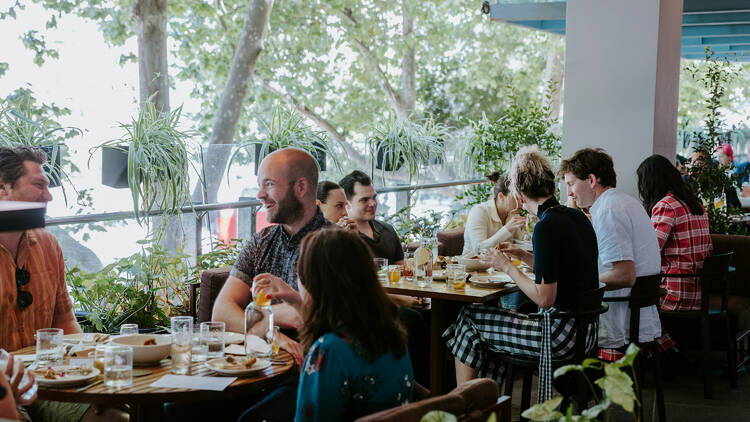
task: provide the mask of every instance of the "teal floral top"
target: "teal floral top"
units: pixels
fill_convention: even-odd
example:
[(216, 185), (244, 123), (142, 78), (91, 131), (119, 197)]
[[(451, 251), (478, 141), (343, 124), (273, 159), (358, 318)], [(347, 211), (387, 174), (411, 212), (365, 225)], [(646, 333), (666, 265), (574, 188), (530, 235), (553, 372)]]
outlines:
[(391, 353), (384, 354), (370, 361), (355, 349), (348, 338), (333, 333), (329, 333), (316, 340), (306, 357), (300, 379), (296, 409), (295, 421), (341, 421), (350, 420), (413, 401), (413, 372), (408, 352), (396, 359)]

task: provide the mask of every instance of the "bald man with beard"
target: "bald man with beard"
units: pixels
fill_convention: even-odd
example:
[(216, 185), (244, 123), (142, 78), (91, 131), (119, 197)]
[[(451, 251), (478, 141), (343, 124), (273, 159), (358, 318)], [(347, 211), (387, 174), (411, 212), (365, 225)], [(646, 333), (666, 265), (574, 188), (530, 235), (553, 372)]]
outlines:
[[(277, 284), (281, 281), (298, 291), (296, 267), (301, 239), (307, 234), (330, 225), (316, 205), (316, 194), (318, 179), (318, 168), (313, 158), (307, 152), (293, 148), (286, 148), (270, 154), (262, 161), (258, 171), (259, 190), (257, 197), (266, 208), (268, 221), (277, 224), (266, 228), (255, 234), (247, 243), (241, 252), (226, 282), (218, 295), (213, 309), (212, 320), (225, 322), (228, 330), (236, 332), (244, 332), (244, 310), (252, 298), (252, 284), (261, 282)], [(274, 323), (284, 329), (300, 330), (302, 323), (301, 316), (295, 308), (284, 302), (272, 304)], [(304, 355), (299, 343), (281, 333), (279, 345), (293, 355), (297, 363), (301, 366)]]

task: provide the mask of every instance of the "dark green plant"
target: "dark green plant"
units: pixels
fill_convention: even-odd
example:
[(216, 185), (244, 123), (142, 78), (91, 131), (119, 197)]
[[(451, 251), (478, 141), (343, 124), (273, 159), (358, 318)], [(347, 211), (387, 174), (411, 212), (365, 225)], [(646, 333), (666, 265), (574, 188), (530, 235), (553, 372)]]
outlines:
[(441, 227), (441, 223), (443, 218), (443, 213), (438, 211), (430, 210), (418, 217), (411, 216), (412, 204), (402, 208), (393, 214), (384, 218), (384, 221), (392, 225), (399, 236), (401, 242), (411, 242), (416, 241), (423, 237), (433, 237)]
[[(498, 119), (489, 119), (484, 113), (481, 119), (469, 122), (473, 130), (473, 136), (470, 142), (470, 154), (476, 174), (485, 175), (508, 168), (510, 163), (518, 150), (524, 146), (536, 144), (554, 160), (559, 159), (561, 148), (561, 138), (550, 129), (555, 122), (549, 118), (549, 106), (541, 104), (535, 100), (530, 100), (526, 106), (516, 95), (512, 87), (508, 87), (510, 105)], [(488, 200), (492, 190), (490, 183), (472, 185), (456, 197), (460, 200), (467, 200), (466, 207)], [(547, 97), (549, 97), (552, 90), (548, 90)]]
[(703, 201), (707, 213), (711, 233), (736, 233), (743, 230), (731, 224), (731, 216), (741, 214), (743, 210), (732, 207), (726, 204), (725, 192), (736, 189), (738, 185), (737, 180), (723, 166), (715, 164), (712, 159), (714, 151), (723, 141), (725, 124), (721, 110), (722, 100), (727, 95), (727, 87), (731, 80), (737, 76), (737, 69), (725, 58), (717, 58), (714, 53), (707, 47), (703, 73), (697, 64), (691, 64), (686, 67), (692, 77), (700, 82), (706, 90), (705, 101), (706, 116), (704, 120), (704, 129), (694, 132), (692, 137), (694, 152), (693, 160), (688, 170), (690, 181)]
[[(574, 371), (580, 372), (582, 377), (586, 380), (596, 403), (591, 408), (581, 410), (580, 415), (574, 415), (572, 405), (566, 409), (558, 409), (564, 397), (556, 397), (533, 406), (523, 411), (522, 416), (533, 421), (583, 422), (598, 421), (599, 414), (614, 404), (618, 405), (638, 418), (639, 412), (635, 412), (636, 406), (640, 405), (635, 392), (639, 388), (628, 374), (633, 372), (633, 365), (640, 349), (634, 344), (630, 344), (624, 357), (615, 362), (606, 363), (594, 358), (585, 359), (580, 365), (567, 365), (557, 369), (554, 373), (555, 378), (562, 376), (569, 372)], [(603, 376), (592, 382), (586, 374), (592, 370), (601, 374)]]
[(201, 273), (205, 270), (234, 265), (244, 245), (242, 239), (231, 239), (229, 243), (219, 240), (212, 246), (212, 251), (201, 255), (197, 257), (195, 265), (191, 268), (188, 283), (200, 282)]
[(142, 328), (150, 328), (169, 325), (169, 316), (184, 314), (188, 306), (189, 286), (186, 281), (191, 273), (188, 256), (180, 252), (172, 254), (157, 244), (152, 244), (143, 247), (141, 251), (127, 258), (123, 258), (95, 273), (86, 273), (77, 267), (66, 270), (66, 280), (77, 309), (89, 313), (87, 318), (92, 324), (92, 328), (98, 332), (113, 332), (122, 323), (136, 323)]

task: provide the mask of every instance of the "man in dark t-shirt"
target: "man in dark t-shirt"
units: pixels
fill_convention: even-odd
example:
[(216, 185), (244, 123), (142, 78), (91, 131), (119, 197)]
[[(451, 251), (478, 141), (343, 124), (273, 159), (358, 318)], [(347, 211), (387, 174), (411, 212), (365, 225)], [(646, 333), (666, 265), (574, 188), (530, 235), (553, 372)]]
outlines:
[(339, 184), (344, 190), (349, 204), (347, 208), (348, 215), (356, 221), (360, 236), (370, 247), (375, 257), (388, 259), (388, 264), (401, 264), (404, 256), (402, 245), (396, 232), (391, 225), (375, 219), (377, 208), (377, 193), (372, 185), (370, 177), (361, 171), (355, 170), (340, 180)]

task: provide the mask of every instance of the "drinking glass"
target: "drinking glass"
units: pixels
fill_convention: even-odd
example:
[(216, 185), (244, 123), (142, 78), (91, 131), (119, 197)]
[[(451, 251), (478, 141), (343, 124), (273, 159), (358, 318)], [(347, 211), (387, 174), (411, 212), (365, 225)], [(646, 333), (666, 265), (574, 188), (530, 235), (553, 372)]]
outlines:
[(280, 348), (280, 334), (281, 336), (280, 327), (278, 326), (274, 326), (273, 329), (272, 355), (273, 356), (277, 356), (279, 352)]
[(404, 252), (404, 260), (403, 277), (407, 280), (414, 277), (414, 252)]
[(388, 279), (389, 283), (394, 284), (396, 284), (400, 282), (401, 278), (401, 273), (402, 269), (400, 265), (393, 265), (388, 267)]
[(448, 264), (446, 267), (446, 280), (447, 286), (456, 290), (460, 290), (465, 289), (466, 281), (466, 270), (465, 265), (461, 264)]
[(184, 375), (188, 373), (191, 365), (192, 355), (193, 318), (188, 316), (171, 317), (171, 322), (172, 344), (171, 349), (172, 367), (171, 372), (180, 375)]
[(200, 327), (198, 330), (194, 330), (192, 340), (192, 356), (191, 358), (192, 362), (205, 362), (208, 358), (208, 345), (201, 342), (201, 338)]
[(377, 274), (379, 281), (384, 283), (387, 282), (387, 278), (388, 260), (385, 258), (374, 258), (375, 265)]
[(122, 336), (137, 335), (139, 332), (139, 328), (137, 324), (123, 324), (120, 328), (120, 335)]
[(422, 238), (419, 243), (419, 247), (414, 252), (414, 282), (419, 287), (426, 287), (430, 285), (432, 281), (433, 259), (434, 261), (433, 250), (437, 248), (432, 238)]
[(200, 344), (207, 346), (207, 358), (219, 358), (224, 356), (224, 350), (225, 346), (224, 342), (225, 324), (224, 322), (202, 322), (200, 325)]
[(132, 385), (132, 375), (133, 361), (132, 357), (133, 351), (132, 347), (124, 345), (110, 345), (104, 349), (104, 383), (107, 387), (121, 389), (119, 388), (127, 387)]
[(63, 330), (58, 328), (37, 329), (36, 334), (37, 339), (36, 346), (36, 368), (44, 368), (51, 366), (61, 365), (63, 362), (64, 351), (63, 340)]
[(100, 344), (96, 345), (94, 353), (94, 367), (100, 371), (100, 376), (103, 376), (104, 372), (104, 366), (105, 352), (106, 348), (111, 346), (108, 344)]

